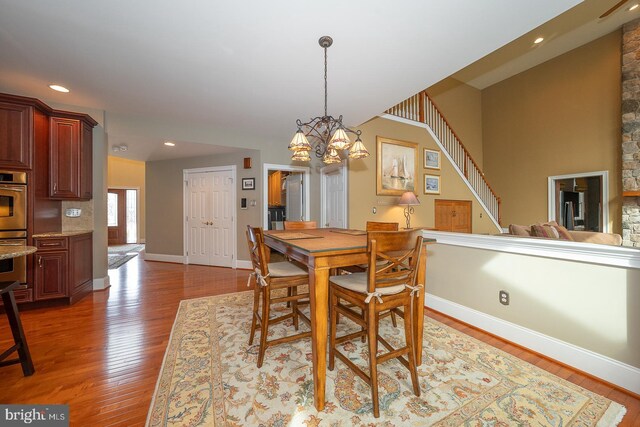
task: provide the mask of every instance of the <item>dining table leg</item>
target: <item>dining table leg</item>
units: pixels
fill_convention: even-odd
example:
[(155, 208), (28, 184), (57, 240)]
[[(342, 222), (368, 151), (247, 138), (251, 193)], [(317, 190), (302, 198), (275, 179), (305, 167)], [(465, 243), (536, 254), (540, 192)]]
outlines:
[(424, 306), (426, 290), (426, 271), (427, 245), (423, 244), (417, 271), (417, 283), (423, 285), (423, 287), (419, 293), (417, 298), (413, 298), (413, 314), (414, 336), (415, 359), (417, 367), (422, 364), (422, 353), (424, 329)]
[(317, 410), (320, 411), (324, 409), (325, 404), (326, 369), (328, 310), (328, 288), (329, 270), (326, 268), (314, 268), (314, 266), (309, 266), (309, 283), (311, 318), (312, 346), (313, 379), (314, 383), (314, 403)]

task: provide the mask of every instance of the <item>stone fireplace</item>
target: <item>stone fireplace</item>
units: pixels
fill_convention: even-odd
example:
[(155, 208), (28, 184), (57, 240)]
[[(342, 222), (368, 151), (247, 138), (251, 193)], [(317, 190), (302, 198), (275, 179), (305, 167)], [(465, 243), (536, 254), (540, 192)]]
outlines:
[(636, 20), (624, 25), (622, 43), (622, 166), (623, 196), (622, 219), (623, 245), (640, 247), (640, 20)]

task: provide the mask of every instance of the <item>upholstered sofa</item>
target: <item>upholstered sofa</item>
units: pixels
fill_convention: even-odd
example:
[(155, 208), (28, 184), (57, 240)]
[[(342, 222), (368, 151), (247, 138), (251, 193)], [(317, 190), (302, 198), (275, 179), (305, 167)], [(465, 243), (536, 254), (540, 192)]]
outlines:
[(587, 231), (578, 231), (568, 230), (552, 221), (546, 223), (536, 224), (527, 226), (514, 224), (509, 224), (509, 235), (515, 236), (526, 237), (548, 238), (587, 243), (591, 243), (618, 246), (622, 245), (622, 239), (621, 235), (613, 233), (607, 233)]

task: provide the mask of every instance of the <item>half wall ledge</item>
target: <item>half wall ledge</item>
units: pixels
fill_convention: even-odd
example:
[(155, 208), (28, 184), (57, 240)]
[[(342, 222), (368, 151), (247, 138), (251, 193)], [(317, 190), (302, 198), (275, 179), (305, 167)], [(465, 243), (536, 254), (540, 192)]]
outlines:
[(424, 230), (423, 237), (436, 239), (438, 244), (444, 244), (472, 248), (493, 250), (501, 252), (542, 257), (561, 260), (566, 260), (626, 268), (640, 269), (640, 249), (627, 247), (544, 239), (496, 235), (483, 235)]

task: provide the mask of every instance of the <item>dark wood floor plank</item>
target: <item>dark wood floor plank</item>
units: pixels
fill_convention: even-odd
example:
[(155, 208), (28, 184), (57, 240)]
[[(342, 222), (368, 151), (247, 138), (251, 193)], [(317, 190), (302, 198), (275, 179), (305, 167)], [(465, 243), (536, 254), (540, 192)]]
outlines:
[[(110, 272), (112, 287), (108, 290), (94, 293), (72, 306), (55, 307), (23, 311), (21, 315), (37, 374), (24, 378), (18, 365), (0, 368), (0, 403), (69, 404), (71, 408), (71, 426), (143, 426), (180, 300), (247, 290), (246, 284), (249, 271), (144, 261), (137, 257), (119, 269)], [(564, 365), (555, 362), (439, 313), (428, 310), (428, 315), (449, 326), (549, 371), (560, 377), (626, 405), (628, 412), (621, 425), (634, 426), (640, 424), (640, 399)], [(0, 349), (9, 343), (6, 321), (3, 315), (0, 319)]]

